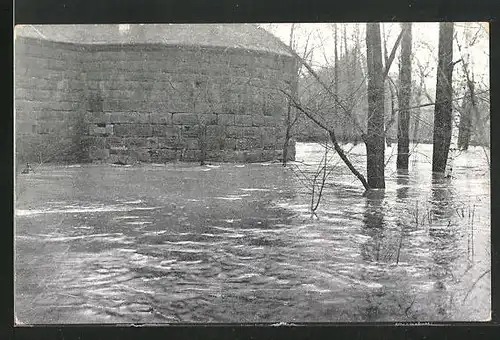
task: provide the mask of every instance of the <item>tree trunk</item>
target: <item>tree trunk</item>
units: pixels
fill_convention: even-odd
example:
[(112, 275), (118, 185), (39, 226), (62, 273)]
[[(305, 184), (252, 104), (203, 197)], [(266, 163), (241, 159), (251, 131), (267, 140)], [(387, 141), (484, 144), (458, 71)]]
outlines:
[(457, 145), (459, 150), (468, 150), (470, 140), (471, 136), (471, 129), (472, 125), (471, 118), (471, 106), (469, 97), (470, 95), (469, 90), (467, 94), (463, 99), (462, 106), (460, 112), (460, 116), (459, 129), (458, 140)]
[(385, 180), (384, 176), (385, 158), (384, 107), (384, 77), (383, 72), (381, 44), (380, 27), (380, 23), (367, 23), (366, 28), (367, 59), (368, 73), (368, 112), (367, 133), (364, 139), (366, 145), (367, 155), (367, 180), (370, 188), (379, 189), (385, 188)]
[(409, 133), (410, 113), (409, 106), (410, 108), (411, 88), (411, 69), (412, 37), (412, 23), (403, 23), (402, 28), (404, 31), (401, 44), (401, 55), (400, 78), (400, 88), (399, 105), (401, 109), (398, 116), (398, 144), (397, 169), (408, 170), (409, 150)]
[[(338, 87), (339, 81), (339, 69), (338, 65), (339, 61), (338, 54), (338, 31), (337, 24), (334, 24), (334, 93), (337, 98), (339, 95)], [(345, 119), (341, 119), (340, 122), (341, 132), (342, 130), (341, 140), (344, 139), (345, 141), (346, 132), (346, 128), (348, 124)], [(334, 113), (336, 117), (337, 115), (337, 105), (335, 105), (335, 108)]]
[(416, 110), (414, 120), (413, 134), (412, 141), (414, 144), (419, 143), (419, 131), (421, 115), (421, 108), (419, 107), (421, 104), (422, 89), (423, 85), (424, 78), (425, 77), (421, 76), (420, 85), (417, 89), (415, 97), (417, 109)]
[[(291, 137), (292, 121), (292, 105), (290, 100), (288, 100), (287, 109), (287, 113), (285, 119), (285, 138), (282, 151), (282, 166), (286, 166), (289, 157), (288, 154), (289, 146)], [(293, 49), (294, 37), (294, 32), (295, 24), (292, 24), (291, 27), (290, 34), (289, 47)], [(290, 89), (293, 97), (295, 96), (293, 84)], [(298, 72), (295, 73), (298, 74)]]
[(451, 139), (452, 123), (452, 75), (453, 65), (452, 61), (453, 55), (453, 23), (445, 22), (440, 23), (437, 79), (434, 118), (433, 149), (432, 171), (445, 173)]
[(343, 23), (343, 35), (344, 45), (345, 57), (346, 63), (349, 63), (349, 59), (348, 46), (347, 42), (346, 23)]

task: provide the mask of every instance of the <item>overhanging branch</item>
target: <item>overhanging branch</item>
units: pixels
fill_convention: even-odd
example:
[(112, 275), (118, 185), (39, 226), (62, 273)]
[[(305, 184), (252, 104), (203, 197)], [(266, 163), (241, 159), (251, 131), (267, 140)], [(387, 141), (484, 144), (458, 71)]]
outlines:
[(385, 69), (383, 75), (384, 80), (387, 76), (390, 68), (395, 57), (396, 52), (399, 45), (401, 41), (405, 29), (402, 29), (394, 45), (387, 61), (386, 62)]
[(305, 109), (293, 98), (284, 91), (282, 92), (289, 97), (295, 108), (296, 108), (300, 111), (320, 127), (327, 131), (333, 144), (334, 149), (342, 160), (347, 166), (352, 173), (359, 179), (366, 191), (371, 188), (365, 178), (353, 165), (348, 158), (344, 151), (340, 146), (337, 141), (334, 129), (329, 127), (318, 119), (312, 114)]
[(341, 108), (344, 115), (354, 122), (355, 128), (360, 132), (362, 137), (366, 136), (365, 135), (364, 131), (354, 115), (350, 114), (350, 110), (347, 108), (345, 106), (326, 84), (321, 80), (319, 76), (305, 60), (300, 56), (291, 48), (285, 45), (290, 53), (305, 67), (308, 71), (318, 82), (332, 97), (337, 105)]

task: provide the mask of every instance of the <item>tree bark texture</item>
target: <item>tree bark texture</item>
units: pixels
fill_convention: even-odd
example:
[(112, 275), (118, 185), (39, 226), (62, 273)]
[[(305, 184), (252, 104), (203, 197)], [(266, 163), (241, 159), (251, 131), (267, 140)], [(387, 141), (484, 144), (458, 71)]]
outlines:
[(436, 90), (433, 139), (433, 148), (432, 171), (445, 173), (451, 139), (452, 123), (452, 77), (453, 65), (452, 61), (453, 55), (453, 23), (445, 22), (441, 22), (439, 33), (438, 64)]
[(379, 189), (385, 188), (385, 179), (384, 175), (385, 161), (384, 104), (384, 71), (382, 63), (382, 57), (380, 27), (380, 23), (367, 23), (366, 32), (367, 55), (368, 77), (368, 111), (367, 132), (364, 140), (365, 140), (367, 155), (367, 180), (370, 188)]
[(460, 150), (468, 150), (469, 145), (471, 136), (472, 121), (471, 120), (471, 111), (470, 94), (468, 93), (463, 99), (462, 106), (460, 110), (460, 117), (459, 128), (458, 141), (457, 145)]
[[(339, 83), (339, 69), (338, 65), (339, 61), (338, 52), (338, 29), (337, 24), (334, 24), (334, 79), (334, 93), (337, 98), (339, 95), (338, 85)], [(344, 141), (346, 138), (346, 127), (349, 125), (345, 123), (347, 123), (343, 118), (340, 122), (340, 127), (343, 135), (341, 137)], [(334, 113), (337, 114), (338, 110), (337, 105), (335, 105), (335, 108)]]
[(398, 130), (397, 134), (398, 140), (397, 169), (408, 169), (409, 151), (409, 135), (410, 113), (411, 84), (412, 84), (411, 74), (412, 32), (412, 23), (402, 23), (402, 30), (404, 31), (401, 43), (401, 55), (400, 78), (400, 87), (399, 106), (404, 109), (399, 110), (398, 121)]

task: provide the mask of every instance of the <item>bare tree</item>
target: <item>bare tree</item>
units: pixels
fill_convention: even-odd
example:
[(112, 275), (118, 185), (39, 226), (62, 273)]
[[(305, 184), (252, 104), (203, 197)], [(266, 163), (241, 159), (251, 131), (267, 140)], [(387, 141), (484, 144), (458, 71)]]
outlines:
[(438, 61), (436, 92), (436, 99), (434, 115), (433, 150), (432, 171), (445, 173), (451, 139), (452, 125), (452, 78), (453, 64), (452, 60), (453, 56), (453, 23), (447, 22), (440, 23), (439, 36)]
[[(395, 57), (397, 48), (402, 38), (402, 31), (398, 37), (384, 66), (382, 62), (380, 28), (378, 24), (368, 24), (379, 28), (374, 40), (371, 32), (367, 33), (368, 47), (367, 60), (371, 63), (367, 73), (372, 76), (372, 85), (377, 84), (374, 98), (374, 91), (368, 91), (369, 102), (371, 96), (372, 106), (369, 114), (367, 133), (361, 126), (358, 120), (358, 115), (354, 114), (352, 109), (338, 97), (327, 83), (321, 78), (307, 61), (290, 48), (289, 50), (313, 77), (322, 88), (321, 96), (331, 98), (334, 103), (332, 110), (343, 116), (352, 123), (355, 129), (360, 135), (366, 146), (368, 158), (367, 163), (367, 176), (369, 181), (353, 166), (347, 155), (340, 146), (336, 137), (334, 126), (318, 113), (317, 106), (311, 108), (303, 105), (300, 101), (292, 97), (287, 91), (281, 90), (293, 103), (296, 108), (312, 121), (327, 132), (335, 150), (341, 159), (361, 182), (366, 190), (385, 188), (384, 171), (385, 166), (384, 143), (385, 139), (384, 122), (384, 80)], [(374, 52), (378, 57), (378, 61), (375, 65), (369, 60), (373, 59), (374, 45), (378, 46), (378, 52)]]
[[(285, 138), (283, 146), (282, 155), (282, 165), (285, 167), (289, 159), (288, 154), (290, 141), (293, 136), (293, 128), (298, 121), (300, 116), (298, 111), (293, 108), (292, 101), (288, 97), (287, 106), (287, 111), (285, 119)], [(290, 29), (289, 48), (293, 50), (297, 49), (296, 48), (295, 43), (295, 24), (292, 24)], [(306, 40), (303, 52), (303, 58), (306, 59), (311, 55), (313, 50), (308, 50), (310, 35), (310, 33)], [(291, 81), (289, 89), (290, 95), (293, 99), (297, 96), (297, 84)], [(301, 71), (301, 65), (297, 62), (295, 65), (294, 74), (300, 77)]]
[(471, 104), (471, 98), (470, 91), (467, 91), (467, 95), (465, 95), (462, 101), (462, 105), (458, 108), (460, 115), (458, 140), (457, 142), (457, 146), (459, 150), (468, 150), (469, 145), (471, 137), (472, 124), (471, 113), (472, 109)]
[(403, 35), (401, 45), (400, 85), (399, 105), (402, 109), (399, 111), (398, 124), (398, 144), (397, 169), (408, 170), (409, 150), (409, 134), (410, 112), (409, 108), (410, 104), (412, 80), (411, 79), (411, 73), (412, 33), (412, 23), (403, 23), (402, 25)]
[[(338, 37), (337, 26), (338, 25), (334, 24), (334, 75), (334, 82), (335, 86), (334, 91), (335, 96), (338, 97), (339, 95), (339, 67), (338, 46)], [(345, 136), (345, 129), (346, 125), (343, 120), (341, 123), (344, 136)], [(337, 114), (337, 112), (334, 113)]]
[[(476, 89), (476, 83), (474, 79), (474, 74), (470, 66), (472, 61), (469, 53), (464, 50), (462, 44), (458, 38), (456, 31), (454, 36), (460, 57), (464, 79), (466, 93), (461, 107), (458, 108), (460, 115), (458, 142), (458, 148), (462, 150), (467, 150), (470, 142), (473, 131), (479, 133), (481, 142), (484, 142), (484, 128), (478, 109)], [(473, 46), (477, 41), (482, 30), (481, 25), (472, 37), (468, 29), (473, 28), (467, 23), (464, 28), (464, 44), (468, 47)], [(475, 120), (475, 125), (473, 130), (473, 117)]]
[(385, 178), (384, 174), (385, 162), (385, 140), (384, 117), (384, 80), (385, 76), (382, 61), (380, 23), (367, 23), (366, 30), (367, 57), (368, 73), (368, 113), (367, 132), (364, 139), (366, 145), (367, 157), (367, 175), (369, 187), (379, 189), (385, 188)]

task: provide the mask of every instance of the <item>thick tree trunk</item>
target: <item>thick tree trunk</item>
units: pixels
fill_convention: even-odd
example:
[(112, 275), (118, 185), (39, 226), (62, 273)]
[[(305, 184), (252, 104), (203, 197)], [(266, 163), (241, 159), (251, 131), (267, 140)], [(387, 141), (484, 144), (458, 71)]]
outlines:
[(402, 109), (399, 111), (398, 122), (398, 144), (397, 169), (408, 169), (409, 151), (409, 133), (410, 113), (409, 106), (410, 108), (411, 88), (411, 69), (412, 37), (412, 23), (403, 23), (402, 28), (404, 31), (401, 44), (401, 55), (400, 78), (400, 88), (399, 105)]
[(439, 40), (439, 48), (437, 77), (434, 120), (433, 149), (432, 171), (445, 173), (451, 139), (452, 123), (452, 75), (453, 65), (452, 61), (453, 55), (453, 23), (445, 22), (440, 23)]
[(367, 23), (366, 28), (367, 59), (368, 73), (368, 113), (367, 132), (364, 140), (366, 145), (367, 155), (367, 180), (370, 188), (379, 189), (385, 188), (385, 180), (384, 176), (385, 158), (384, 107), (384, 76), (383, 72), (380, 29), (380, 23)]
[(471, 108), (470, 97), (469, 99), (470, 94), (468, 93), (463, 99), (462, 106), (460, 112), (459, 132), (457, 145), (460, 150), (468, 150), (469, 145), (471, 136), (471, 130), (472, 126), (471, 117)]

